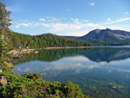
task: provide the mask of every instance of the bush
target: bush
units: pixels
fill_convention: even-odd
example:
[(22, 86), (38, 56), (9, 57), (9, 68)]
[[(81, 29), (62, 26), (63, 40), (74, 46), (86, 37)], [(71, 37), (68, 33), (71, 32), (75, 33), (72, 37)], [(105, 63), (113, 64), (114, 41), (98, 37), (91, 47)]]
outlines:
[(0, 98), (24, 98), (22, 97), (27, 98), (49, 98), (47, 97), (54, 98), (60, 98), (58, 97), (67, 98), (83, 98), (85, 97), (82, 92), (78, 85), (72, 84), (74, 83), (68, 82), (67, 84), (63, 84), (59, 82), (46, 82), (40, 78), (42, 77), (41, 74), (35, 74), (37, 73), (31, 74), (33, 73), (28, 74), (24, 74), (21, 78), (19, 75), (13, 73), (7, 72), (2, 72), (4, 73), (0, 73), (0, 76), (5, 76), (8, 81), (7, 85), (3, 86), (0, 86)]
[(31, 73), (27, 74), (23, 74), (22, 77), (28, 78), (34, 80), (41, 79), (42, 75), (38, 73)]

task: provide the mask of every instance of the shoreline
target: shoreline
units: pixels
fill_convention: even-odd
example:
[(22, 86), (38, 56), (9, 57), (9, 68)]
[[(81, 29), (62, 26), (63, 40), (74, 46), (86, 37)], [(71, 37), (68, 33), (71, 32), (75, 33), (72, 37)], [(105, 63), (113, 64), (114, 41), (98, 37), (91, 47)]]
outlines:
[(13, 55), (18, 54), (26, 54), (27, 53), (28, 54), (34, 51), (35, 50), (37, 49), (24, 49), (20, 51), (19, 49), (14, 49), (10, 51), (9, 54), (15, 54)]
[(14, 49), (9, 52), (9, 54), (15, 54), (13, 55), (18, 54), (18, 55), (21, 54), (26, 54), (27, 53), (28, 54), (34, 51), (38, 52), (37, 51), (37, 50), (48, 49), (46, 50), (51, 49), (68, 49), (81, 48), (89, 48), (91, 46), (81, 46), (77, 47), (48, 47), (36, 49), (22, 49), (21, 51), (18, 49)]
[(43, 49), (67, 49), (80, 48), (87, 48), (91, 46), (81, 46), (79, 47), (47, 47)]

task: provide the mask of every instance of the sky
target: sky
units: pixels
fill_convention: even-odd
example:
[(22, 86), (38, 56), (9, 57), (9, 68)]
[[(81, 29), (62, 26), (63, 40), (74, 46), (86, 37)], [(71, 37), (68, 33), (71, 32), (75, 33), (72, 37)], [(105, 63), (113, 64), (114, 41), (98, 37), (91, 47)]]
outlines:
[(130, 0), (1, 0), (2, 3), (6, 4), (6, 8), (7, 10), (12, 12), (11, 17), (12, 21), (12, 25), (9, 27), (12, 31), (25, 34), (33, 35), (37, 35), (46, 33), (50, 33), (58, 35), (67, 36), (82, 36), (86, 34), (95, 29), (103, 29), (108, 28), (116, 30), (123, 30), (130, 31)]

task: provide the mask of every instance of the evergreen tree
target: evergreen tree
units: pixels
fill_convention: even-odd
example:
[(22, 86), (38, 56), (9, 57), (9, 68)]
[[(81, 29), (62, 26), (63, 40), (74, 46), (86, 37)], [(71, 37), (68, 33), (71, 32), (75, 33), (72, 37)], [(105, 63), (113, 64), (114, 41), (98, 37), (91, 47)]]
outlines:
[(10, 43), (9, 45), (11, 35), (10, 31), (8, 27), (9, 26), (11, 25), (10, 20), (11, 22), (10, 18), (10, 14), (11, 12), (6, 10), (6, 5), (1, 2), (0, 3), (0, 67), (5, 68), (7, 68), (4, 66), (6, 66), (9, 59), (9, 58), (8, 52), (9, 48)]

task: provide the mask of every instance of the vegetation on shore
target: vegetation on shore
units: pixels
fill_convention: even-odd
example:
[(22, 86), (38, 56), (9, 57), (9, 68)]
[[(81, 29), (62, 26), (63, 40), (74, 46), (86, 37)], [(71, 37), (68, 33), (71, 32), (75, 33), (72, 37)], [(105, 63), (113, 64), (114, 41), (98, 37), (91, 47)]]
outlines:
[(0, 76), (4, 76), (7, 79), (8, 83), (6, 85), (0, 86), (0, 98), (24, 98), (22, 97), (29, 98), (61, 98), (85, 98), (85, 97), (82, 92), (78, 85), (72, 84), (71, 82), (65, 83), (67, 84), (62, 84), (59, 82), (47, 82), (40, 78), (42, 77), (41, 74), (35, 74), (37, 73), (31, 74), (23, 74), (22, 77), (16, 74), (8, 72), (2, 72), (4, 73), (0, 73)]

